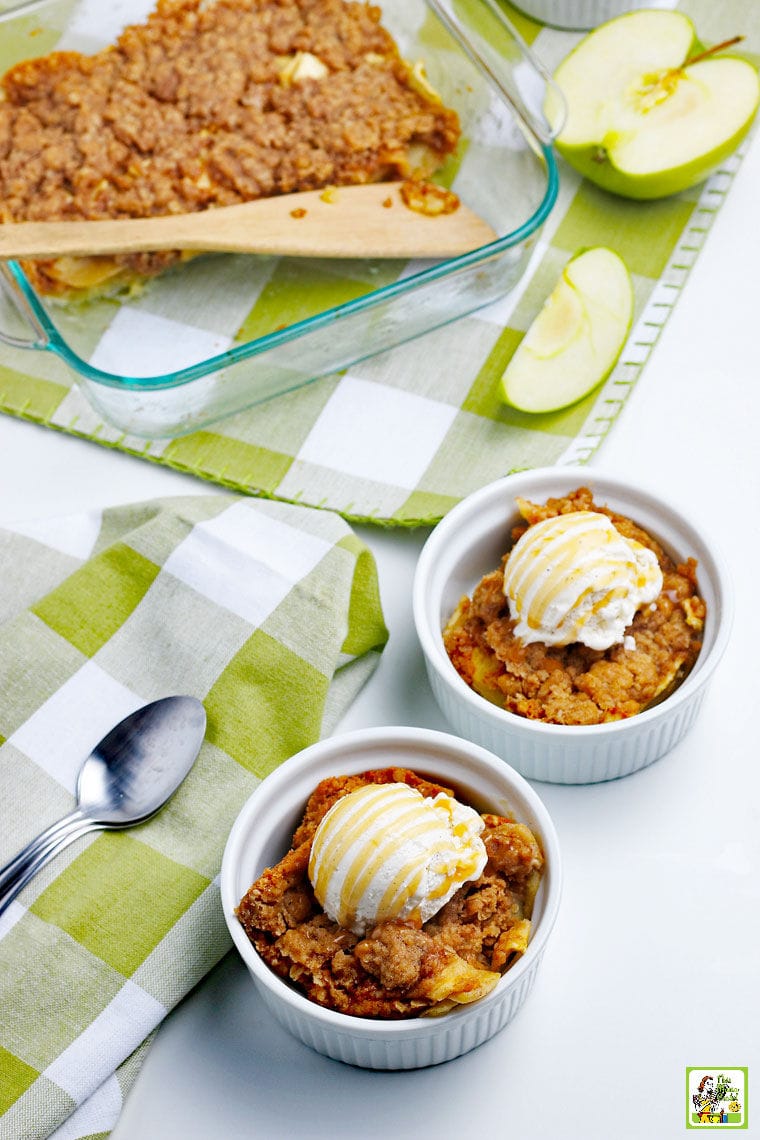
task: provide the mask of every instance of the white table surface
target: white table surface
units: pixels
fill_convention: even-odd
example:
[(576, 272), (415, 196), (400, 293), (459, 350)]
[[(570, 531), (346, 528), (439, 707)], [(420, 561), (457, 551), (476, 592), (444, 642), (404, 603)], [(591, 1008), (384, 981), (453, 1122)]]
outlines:
[[(565, 886), (561, 913), (534, 990), (516, 1020), (494, 1039), (454, 1063), (410, 1073), (379, 1073), (357, 1070), (323, 1058), (289, 1037), (264, 1010), (242, 966), (232, 953), (165, 1021), (128, 1099), (112, 1140), (209, 1140), (384, 1137), (446, 1140), (467, 1135), (520, 1140), (669, 1140), (685, 1134), (685, 1067), (750, 1067), (750, 1135), (760, 1135), (760, 774), (756, 726), (759, 622), (756, 604), (760, 522), (760, 227), (757, 210), (760, 164), (760, 137), (756, 138), (679, 302), (626, 408), (591, 464), (615, 474), (654, 481), (708, 526), (732, 567), (736, 597), (735, 631), (694, 730), (668, 756), (633, 777), (587, 788), (535, 784), (555, 820), (563, 850)], [(132, 457), (7, 417), (0, 417), (0, 524), (174, 493), (207, 492), (208, 484)], [(342, 729), (397, 723), (447, 729), (429, 690), (411, 624), (411, 578), (425, 533), (358, 529), (377, 557), (390, 641), (379, 668), (342, 723)]]

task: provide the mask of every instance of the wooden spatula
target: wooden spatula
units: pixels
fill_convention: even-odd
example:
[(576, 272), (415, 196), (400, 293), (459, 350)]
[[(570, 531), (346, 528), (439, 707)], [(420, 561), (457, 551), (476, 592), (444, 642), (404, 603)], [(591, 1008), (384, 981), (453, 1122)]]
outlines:
[(401, 183), (379, 183), (265, 198), (250, 203), (210, 209), (200, 212), (139, 219), (55, 222), (29, 222), (0, 224), (0, 258), (54, 258), (65, 255), (119, 254), (161, 250), (218, 251), (334, 258), (449, 258), (493, 242), (496, 235), (489, 225), (461, 203), (453, 213), (432, 216), (407, 207), (400, 196)]

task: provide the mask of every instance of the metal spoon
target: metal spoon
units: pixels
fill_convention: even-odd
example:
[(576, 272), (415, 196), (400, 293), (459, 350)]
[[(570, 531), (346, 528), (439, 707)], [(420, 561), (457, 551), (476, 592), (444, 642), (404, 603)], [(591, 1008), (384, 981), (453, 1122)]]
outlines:
[(170, 696), (145, 705), (126, 717), (99, 742), (82, 764), (77, 778), (76, 793), (77, 806), (70, 814), (46, 829), (25, 847), (0, 870), (0, 915), (33, 876), (60, 850), (76, 838), (96, 829), (121, 829), (143, 822), (156, 813), (177, 789), (197, 758), (205, 733), (206, 715), (201, 701), (187, 696)]

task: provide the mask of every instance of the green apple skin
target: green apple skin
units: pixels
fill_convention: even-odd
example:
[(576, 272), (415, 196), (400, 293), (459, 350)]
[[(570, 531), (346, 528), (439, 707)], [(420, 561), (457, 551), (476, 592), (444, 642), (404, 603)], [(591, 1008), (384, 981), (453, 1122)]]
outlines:
[[(620, 107), (635, 69), (641, 79), (681, 67), (687, 59), (702, 50), (692, 21), (679, 11), (645, 10), (632, 12), (608, 22), (586, 36), (558, 67), (554, 77), (567, 102), (568, 118), (554, 145), (568, 164), (593, 183), (616, 195), (638, 200), (657, 199), (675, 194), (706, 179), (737, 147), (749, 131), (760, 102), (760, 83), (755, 67), (738, 56), (726, 54), (687, 66), (684, 73), (697, 89), (712, 86), (718, 92), (724, 79), (737, 82), (741, 92), (740, 109), (725, 113), (727, 120), (736, 119), (728, 133), (702, 154), (696, 153), (691, 159), (670, 165), (664, 148), (656, 164), (661, 168), (638, 172), (624, 168), (615, 146), (629, 135), (651, 131), (653, 123), (642, 113), (637, 124)], [(585, 131), (574, 114), (578, 99), (579, 83), (588, 85), (591, 94), (581, 96), (587, 121), (590, 112), (596, 119), (596, 132)], [(700, 120), (698, 114), (681, 119), (682, 130), (689, 131), (689, 117), (695, 134), (695, 150), (699, 149)], [(547, 106), (548, 118), (556, 121), (559, 113), (550, 96)], [(591, 92), (597, 72), (601, 73), (602, 88)], [(615, 58), (624, 40), (628, 57)], [(594, 66), (597, 52), (602, 61)], [(620, 44), (613, 41), (616, 32)]]
[(580, 174), (601, 188), (618, 196), (641, 201), (658, 199), (674, 195), (705, 180), (733, 153), (748, 133), (752, 124), (752, 119), (721, 146), (711, 151), (708, 155), (676, 168), (664, 170), (655, 175), (634, 175), (618, 170), (608, 156), (600, 159), (600, 149), (598, 144), (581, 148), (565, 147), (558, 140), (555, 145), (562, 157)]
[(558, 281), (517, 348), (501, 379), (499, 394), (504, 403), (522, 412), (541, 414), (558, 411), (577, 402), (605, 380), (617, 362), (631, 327), (633, 316), (633, 291), (629, 272), (621, 258), (606, 247), (596, 247), (577, 254), (566, 264)]

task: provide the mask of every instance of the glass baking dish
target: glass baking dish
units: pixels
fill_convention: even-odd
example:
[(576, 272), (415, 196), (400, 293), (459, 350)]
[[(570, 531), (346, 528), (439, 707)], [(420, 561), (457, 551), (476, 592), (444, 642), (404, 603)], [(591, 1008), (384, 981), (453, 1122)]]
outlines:
[[(429, 82), (460, 116), (464, 145), (441, 179), (492, 225), (498, 240), (451, 260), (402, 262), (383, 260), (339, 262), (218, 254), (193, 259), (153, 280), (142, 292), (66, 303), (37, 294), (18, 262), (0, 263), (0, 340), (13, 347), (56, 354), (73, 372), (82, 390), (107, 421), (128, 434), (157, 439), (182, 435), (411, 339), (488, 304), (512, 290), (524, 272), (542, 226), (557, 199), (558, 179), (550, 131), (541, 112), (549, 77), (493, 0), (382, 0), (383, 21), (407, 61), (423, 60)], [(111, 42), (124, 26), (145, 19), (153, 0), (0, 0), (0, 72), (22, 59), (60, 48), (92, 52)]]

